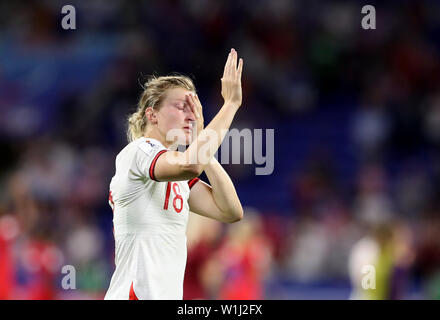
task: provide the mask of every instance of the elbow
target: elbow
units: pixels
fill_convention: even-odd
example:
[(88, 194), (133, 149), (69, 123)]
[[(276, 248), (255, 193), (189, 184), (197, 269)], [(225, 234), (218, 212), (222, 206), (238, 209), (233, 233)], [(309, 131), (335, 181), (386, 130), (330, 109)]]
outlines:
[(203, 171), (203, 166), (199, 164), (191, 164), (189, 165), (185, 165), (182, 169), (186, 178), (189, 179), (189, 180), (197, 177), (200, 176)]
[(230, 224), (233, 223), (238, 222), (243, 219), (244, 214), (243, 211), (242, 207), (240, 205), (240, 208), (228, 214), (228, 217), (225, 222), (230, 223)]

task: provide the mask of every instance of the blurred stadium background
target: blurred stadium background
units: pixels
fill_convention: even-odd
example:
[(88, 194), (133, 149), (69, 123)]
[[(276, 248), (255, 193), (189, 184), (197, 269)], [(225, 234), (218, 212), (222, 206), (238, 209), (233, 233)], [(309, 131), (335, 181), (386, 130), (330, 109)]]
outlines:
[[(207, 124), (221, 106), (220, 77), (227, 53), (232, 46), (244, 59), (244, 104), (233, 124), (233, 128), (275, 128), (275, 170), (270, 176), (255, 176), (255, 165), (226, 165), (245, 208), (245, 219), (236, 224), (225, 225), (192, 216), (188, 232), (188, 260), (185, 288), (185, 299), (346, 299), (355, 297), (360, 283), (355, 266), (373, 260), (376, 267), (376, 288), (367, 299), (440, 299), (440, 1), (299, 1), (239, 0), (218, 2), (201, 0), (133, 1), (76, 1), (0, 2), (0, 289), (0, 299), (103, 299), (114, 267), (114, 242), (112, 232), (112, 212), (107, 202), (109, 182), (114, 172), (114, 158), (125, 144), (126, 115), (134, 109), (141, 91), (140, 80), (144, 75), (179, 72), (193, 76), (204, 107)], [(361, 29), (361, 9), (364, 4), (376, 5), (377, 30)], [(67, 3), (76, 7), (76, 30), (61, 29), (61, 7)], [(62, 290), (62, 265), (73, 265), (76, 269), (76, 290)]]

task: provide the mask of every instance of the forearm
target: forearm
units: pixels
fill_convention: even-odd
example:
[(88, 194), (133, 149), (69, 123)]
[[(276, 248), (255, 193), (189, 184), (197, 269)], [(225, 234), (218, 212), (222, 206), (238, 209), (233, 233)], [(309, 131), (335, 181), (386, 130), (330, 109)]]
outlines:
[(239, 107), (237, 105), (230, 103), (225, 103), (217, 114), (212, 120), (207, 127), (200, 132), (195, 140), (191, 143), (186, 151), (186, 158), (192, 163), (196, 163), (201, 165), (201, 169), (209, 163), (214, 156), (221, 144), (230, 126)]
[(210, 184), (212, 188), (212, 194), (214, 201), (219, 209), (226, 214), (230, 216), (235, 219), (241, 219), (243, 216), (243, 210), (239, 199), (237, 194), (233, 183), (229, 176), (218, 161), (213, 157), (211, 162), (205, 166), (204, 170), (208, 178)]
[[(237, 52), (232, 48), (225, 65), (223, 76), (221, 79), (222, 85), (222, 89), (221, 93), (225, 103), (214, 118), (207, 127), (199, 132), (197, 138), (190, 145), (184, 154), (185, 160), (197, 168), (196, 173), (200, 174), (206, 165), (208, 165), (220, 146), (242, 102), (241, 77), (243, 66), (243, 60), (240, 59), (237, 67)], [(189, 95), (186, 99), (194, 112), (198, 129), (203, 128), (203, 114), (201, 104), (197, 96)]]

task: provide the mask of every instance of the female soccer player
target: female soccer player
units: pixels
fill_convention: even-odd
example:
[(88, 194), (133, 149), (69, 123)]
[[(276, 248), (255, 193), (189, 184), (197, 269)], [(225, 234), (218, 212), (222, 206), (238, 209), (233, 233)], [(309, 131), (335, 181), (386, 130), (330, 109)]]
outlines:
[[(114, 213), (115, 259), (116, 269), (112, 277), (105, 299), (183, 299), (183, 284), (187, 253), (186, 240), (186, 230), (189, 211), (227, 223), (239, 221), (243, 216), (243, 210), (231, 179), (214, 157), (242, 101), (241, 77), (244, 60), (240, 59), (237, 67), (237, 51), (231, 49), (221, 78), (223, 105), (217, 114), (205, 129), (201, 105), (192, 82), (189, 78), (181, 76), (169, 76), (150, 79), (146, 84), (136, 112), (130, 116), (128, 135), (131, 142), (116, 156), (116, 172), (111, 181), (109, 201)], [(177, 143), (189, 145), (185, 152), (180, 152), (170, 149)], [(210, 185), (197, 179), (203, 170), (207, 175)], [(211, 161), (199, 161), (200, 154)], [(194, 129), (198, 133), (196, 138), (192, 139)]]

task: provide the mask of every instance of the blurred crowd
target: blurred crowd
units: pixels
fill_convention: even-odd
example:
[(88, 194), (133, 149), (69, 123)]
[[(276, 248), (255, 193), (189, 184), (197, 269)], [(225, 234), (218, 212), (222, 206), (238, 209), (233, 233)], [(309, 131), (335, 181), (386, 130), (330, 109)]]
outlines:
[[(237, 224), (225, 225), (192, 215), (188, 229), (188, 260), (184, 288), (184, 299), (294, 299), (298, 298), (385, 299), (440, 299), (440, 110), (440, 3), (433, 1), (391, 1), (376, 4), (377, 30), (362, 30), (361, 1), (207, 1), (201, 0), (117, 1), (69, 1), (76, 8), (77, 30), (62, 30), (62, 1), (0, 2), (0, 180), (0, 299), (103, 299), (114, 268), (114, 243), (112, 231), (112, 212), (107, 202), (109, 182), (114, 173), (114, 158), (126, 143), (126, 116), (136, 108), (144, 75), (179, 72), (193, 76), (204, 107), (205, 119), (211, 119), (221, 103), (219, 79), (228, 50), (233, 46), (245, 60), (243, 87), (245, 111), (239, 113), (233, 125), (238, 128), (274, 128), (277, 145), (277, 129), (310, 119), (322, 124), (322, 110), (349, 121), (309, 127), (321, 141), (321, 146), (306, 139), (274, 156), (287, 159), (303, 149), (304, 161), (276, 162), (271, 184), (258, 185), (266, 197), (257, 197), (246, 192), (246, 185), (262, 183), (256, 175), (243, 177), (244, 165), (226, 166), (245, 207), (245, 218)], [(333, 132), (346, 127), (346, 136), (332, 152), (317, 152)], [(76, 290), (64, 290), (61, 286), (64, 265), (74, 265), (76, 272)], [(271, 208), (270, 203), (282, 193), (289, 202)], [(370, 281), (363, 267), (374, 266), (375, 281)], [(352, 157), (338, 157), (348, 151)]]

